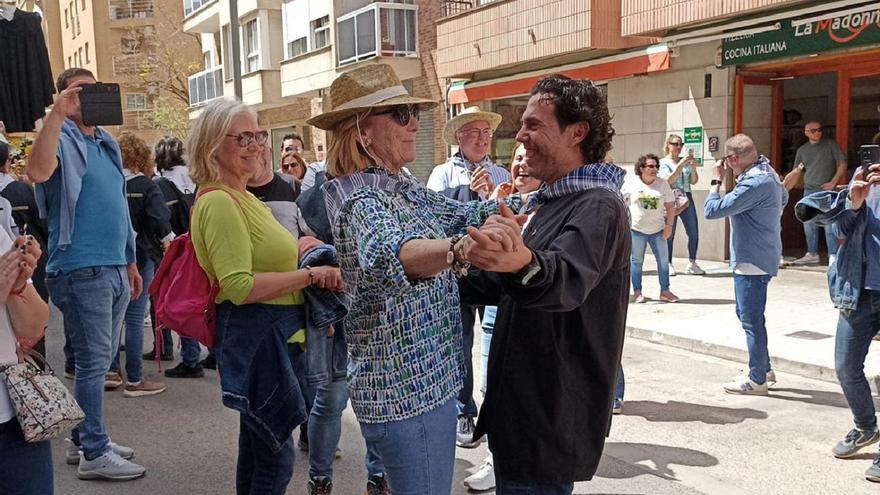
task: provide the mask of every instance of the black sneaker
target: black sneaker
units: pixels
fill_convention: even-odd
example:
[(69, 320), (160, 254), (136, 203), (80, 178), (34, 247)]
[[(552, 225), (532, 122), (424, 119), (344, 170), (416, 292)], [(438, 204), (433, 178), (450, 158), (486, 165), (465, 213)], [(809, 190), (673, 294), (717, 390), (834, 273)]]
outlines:
[(204, 376), (204, 372), (203, 367), (199, 364), (193, 367), (188, 366), (184, 363), (180, 363), (176, 366), (164, 371), (164, 376), (171, 378), (200, 378)]
[(391, 495), (391, 493), (384, 475), (376, 475), (371, 477), (367, 483), (365, 495)]
[[(155, 350), (152, 350), (143, 354), (144, 361), (150, 361), (155, 360)], [(161, 361), (173, 361), (173, 352), (163, 353), (159, 356)]]
[(834, 456), (838, 458), (846, 458), (854, 456), (861, 448), (880, 441), (880, 433), (877, 429), (866, 431), (855, 428), (848, 433), (844, 439), (836, 444), (832, 450)]
[(312, 477), (307, 484), (308, 494), (311, 495), (328, 495), (332, 493), (332, 487), (333, 485), (331, 479), (325, 476), (319, 476), (317, 477)]
[(216, 358), (211, 354), (210, 354), (199, 363), (202, 368), (206, 369), (217, 370), (217, 365)]

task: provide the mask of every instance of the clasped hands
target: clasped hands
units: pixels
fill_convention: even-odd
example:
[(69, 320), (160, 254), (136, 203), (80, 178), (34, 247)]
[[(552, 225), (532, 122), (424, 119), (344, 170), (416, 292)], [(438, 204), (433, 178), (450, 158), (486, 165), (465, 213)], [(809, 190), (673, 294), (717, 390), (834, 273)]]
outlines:
[(0, 257), (0, 302), (5, 302), (11, 293), (20, 294), (25, 288), (34, 271), (42, 252), (38, 242), (31, 236), (19, 236), (15, 240), (12, 248)]
[(508, 273), (514, 273), (519, 271), (532, 261), (532, 252), (525, 246), (522, 236), (522, 227), (527, 219), (527, 215), (515, 215), (505, 203), (500, 203), (499, 214), (490, 216), (480, 228), (469, 227), (467, 231), (469, 236), (462, 238), (464, 259), (476, 267), (485, 271)]

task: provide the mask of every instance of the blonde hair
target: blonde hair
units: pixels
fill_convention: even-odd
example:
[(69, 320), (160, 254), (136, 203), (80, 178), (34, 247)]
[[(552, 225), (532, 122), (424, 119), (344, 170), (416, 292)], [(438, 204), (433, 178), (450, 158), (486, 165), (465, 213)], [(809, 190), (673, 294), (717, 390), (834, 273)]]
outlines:
[(358, 133), (358, 123), (364, 121), (370, 112), (365, 112), (348, 118), (340, 122), (332, 129), (328, 131), (328, 146), (326, 158), (327, 169), (331, 176), (336, 177), (348, 176), (368, 168), (374, 165), (360, 143)]
[(215, 156), (231, 126), (234, 118), (243, 113), (252, 115), (256, 120), (256, 113), (246, 105), (238, 101), (223, 99), (217, 99), (205, 106), (192, 126), (185, 145), (190, 176), (195, 183), (199, 185), (209, 182), (217, 182), (220, 178), (220, 167)]
[(131, 132), (123, 132), (119, 137), (117, 141), (120, 148), (123, 166), (129, 170), (140, 173), (148, 177), (154, 175), (154, 163), (152, 159), (152, 152), (144, 140)]
[(664, 156), (666, 156), (670, 155), (670, 150), (669, 141), (674, 138), (676, 138), (683, 143), (683, 139), (680, 135), (674, 134), (670, 134), (667, 138), (664, 145), (663, 152)]

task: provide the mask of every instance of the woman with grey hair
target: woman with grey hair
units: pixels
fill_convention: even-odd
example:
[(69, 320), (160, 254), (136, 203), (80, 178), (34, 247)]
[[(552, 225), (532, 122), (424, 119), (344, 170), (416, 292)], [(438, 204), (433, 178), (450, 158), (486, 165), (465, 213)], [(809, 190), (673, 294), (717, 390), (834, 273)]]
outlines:
[(239, 446), (236, 485), (238, 494), (283, 494), (293, 474), (294, 448), (291, 433), (295, 427), (306, 420), (306, 410), (287, 350), (288, 338), (305, 325), (303, 289), (314, 284), (323, 288), (341, 290), (340, 269), (333, 267), (298, 268), (298, 245), (292, 234), (280, 224), (262, 202), (246, 190), (247, 182), (259, 168), (268, 133), (259, 129), (255, 112), (239, 102), (220, 99), (208, 104), (194, 123), (187, 142), (190, 173), (201, 190), (193, 208), (191, 227), (192, 241), (199, 263), (211, 280), (216, 282), (216, 311), (217, 333), (214, 347), (219, 368), (224, 405), (240, 412)]

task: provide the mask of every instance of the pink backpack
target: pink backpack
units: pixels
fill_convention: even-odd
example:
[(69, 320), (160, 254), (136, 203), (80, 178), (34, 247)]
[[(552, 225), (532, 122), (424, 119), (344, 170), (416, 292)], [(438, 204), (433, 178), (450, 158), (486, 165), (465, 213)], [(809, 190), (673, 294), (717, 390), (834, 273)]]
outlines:
[[(167, 328), (177, 332), (180, 336), (194, 339), (209, 348), (213, 348), (216, 331), (216, 316), (215, 299), (219, 291), (219, 284), (210, 280), (198, 261), (190, 233), (188, 232), (172, 241), (149, 287), (149, 294), (152, 296), (156, 319), (156, 349), (162, 349), (162, 329)], [(198, 197), (218, 188), (209, 188), (199, 192)], [(234, 196), (230, 195), (239, 207), (239, 202)]]

